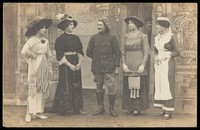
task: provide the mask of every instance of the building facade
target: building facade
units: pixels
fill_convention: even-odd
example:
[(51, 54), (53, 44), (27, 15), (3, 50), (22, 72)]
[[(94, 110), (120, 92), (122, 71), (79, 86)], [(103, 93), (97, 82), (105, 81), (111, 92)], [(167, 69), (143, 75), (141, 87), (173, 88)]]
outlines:
[[(3, 98), (4, 104), (10, 104), (21, 105), (25, 104), (26, 99), (19, 98), (19, 96), (22, 86), (27, 86), (27, 64), (21, 55), (21, 50), (27, 39), (24, 35), (26, 29), (26, 25), (39, 16), (43, 16), (53, 19), (53, 24), (48, 30), (46, 37), (49, 39), (51, 48), (53, 55), (52, 59), (53, 71), (53, 77), (50, 84), (51, 88), (47, 95), (46, 94), (47, 103), (51, 104), (54, 97), (56, 86), (57, 88), (58, 72), (58, 64), (56, 60), (54, 46), (55, 40), (62, 32), (56, 28), (57, 23), (55, 15), (59, 13), (66, 13), (73, 16), (78, 21), (78, 25), (74, 32), (75, 34), (79, 36), (83, 44), (84, 52), (85, 52), (90, 37), (97, 32), (97, 26), (96, 28), (97, 20), (102, 16), (107, 16), (110, 22), (111, 32), (117, 36), (120, 44), (124, 42), (123, 36), (127, 31), (127, 27), (124, 21), (124, 18), (131, 15), (135, 15), (143, 20), (148, 17), (152, 17), (152, 32), (151, 51), (153, 55), (153, 39), (156, 34), (155, 27), (155, 21), (158, 16), (167, 16), (171, 21), (172, 30), (178, 40), (181, 50), (181, 56), (176, 59), (176, 112), (187, 112), (196, 111), (197, 101), (197, 3), (120, 3), (47, 3), (4, 3), (3, 11)], [(94, 89), (95, 85), (93, 82), (93, 76), (90, 69), (91, 60), (85, 56), (82, 69), (83, 85), (83, 89)], [(153, 74), (154, 74), (152, 58), (151, 57), (150, 90), (150, 99), (152, 99), (154, 84)], [(118, 91), (119, 97), (122, 93), (122, 71), (121, 69), (118, 82), (115, 84), (119, 87)], [(141, 30), (145, 33), (147, 28), (142, 26)]]

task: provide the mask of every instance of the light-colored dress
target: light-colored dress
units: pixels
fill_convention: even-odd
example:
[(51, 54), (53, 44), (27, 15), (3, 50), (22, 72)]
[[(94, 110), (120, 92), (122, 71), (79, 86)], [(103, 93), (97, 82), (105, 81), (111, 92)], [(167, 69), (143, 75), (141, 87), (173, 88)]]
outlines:
[(29, 113), (37, 113), (44, 112), (44, 99), (43, 95), (45, 92), (48, 86), (49, 82), (51, 78), (50, 70), (52, 70), (51, 65), (49, 60), (51, 55), (50, 49), (49, 47), (49, 43), (47, 39), (43, 38), (43, 39), (42, 43), (37, 37), (33, 36), (30, 38), (29, 38), (23, 47), (21, 54), (27, 62), (28, 64), (28, 89), (29, 87), (28, 97), (27, 102), (28, 100)]

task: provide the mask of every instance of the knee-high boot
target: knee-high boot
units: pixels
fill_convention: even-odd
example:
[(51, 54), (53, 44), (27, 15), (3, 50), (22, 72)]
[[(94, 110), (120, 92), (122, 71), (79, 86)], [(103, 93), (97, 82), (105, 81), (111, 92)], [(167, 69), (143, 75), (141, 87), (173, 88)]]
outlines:
[(99, 108), (98, 109), (93, 115), (98, 115), (106, 113), (105, 112), (104, 105), (104, 101), (103, 103), (104, 99), (104, 93), (96, 93), (97, 97), (97, 100)]
[(116, 117), (117, 115), (115, 111), (114, 110), (115, 96), (116, 95), (109, 95), (109, 111), (111, 116)]

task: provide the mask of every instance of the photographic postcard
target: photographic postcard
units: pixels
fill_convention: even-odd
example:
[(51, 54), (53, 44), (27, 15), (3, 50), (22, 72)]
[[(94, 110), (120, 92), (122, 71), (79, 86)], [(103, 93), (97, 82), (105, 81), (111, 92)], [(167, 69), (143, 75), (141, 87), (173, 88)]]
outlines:
[[(3, 126), (6, 127), (197, 127), (197, 3), (102, 3), (5, 3), (3, 5)], [(102, 58), (95, 66), (95, 59), (88, 57), (87, 50), (93, 36), (98, 34), (100, 30), (99, 19), (105, 16), (108, 20), (108, 25), (111, 35), (116, 37), (121, 54), (124, 54), (124, 46), (131, 24), (126, 24), (125, 18), (132, 16), (139, 18), (142, 22), (143, 26), (137, 29), (145, 35), (149, 48), (149, 54), (144, 69), (147, 69), (147, 74), (139, 81), (135, 79), (133, 85), (140, 85), (140, 94), (138, 100), (144, 108), (140, 110), (140, 115), (134, 114), (138, 105), (133, 103), (134, 101), (130, 100), (126, 80), (127, 75), (123, 77), (123, 55), (120, 56), (118, 75), (111, 79), (110, 75), (99, 77), (94, 75), (92, 71), (92, 64), (98, 71), (98, 67), (105, 63), (105, 68), (114, 63), (112, 60)], [(154, 64), (155, 62), (155, 37), (159, 35), (157, 31), (159, 26), (156, 22), (158, 17), (165, 17), (169, 18), (171, 31), (177, 42), (180, 55), (174, 58), (173, 62), (174, 70), (169, 69), (170, 74), (174, 75), (173, 83), (175, 88), (173, 93), (174, 109), (172, 116), (169, 120), (164, 120), (162, 116), (155, 115), (162, 110), (154, 107), (154, 100), (155, 84), (162, 80), (156, 80)], [(48, 40), (49, 49), (45, 48), (46, 43), (41, 45), (39, 49), (41, 53), (46, 49), (50, 51), (51, 55), (48, 60), (50, 61), (52, 71), (51, 78), (46, 90), (43, 94), (44, 102), (44, 114), (48, 119), (32, 118), (30, 122), (24, 121), (28, 110), (30, 111), (35, 108), (27, 108), (27, 104), (31, 104), (33, 100), (27, 101), (30, 85), (28, 81), (32, 74), (37, 74), (36, 80), (45, 81), (46, 73), (51, 68), (47, 69), (47, 64), (40, 68), (41, 64), (46, 61), (40, 60), (37, 61), (40, 70), (36, 69), (37, 73), (30, 70), (31, 64), (34, 71), (36, 67), (28, 61), (26, 61), (22, 54), (25, 45), (31, 38), (25, 36), (28, 29), (33, 29), (36, 25), (30, 25), (30, 23), (39, 18), (51, 19), (52, 23), (46, 30), (44, 37)], [(83, 55), (81, 65), (81, 70), (76, 73), (70, 74), (71, 70), (64, 72), (59, 65), (62, 57), (58, 57), (65, 45), (60, 47), (61, 50), (57, 49), (56, 39), (63, 35), (63, 31), (57, 26), (62, 20), (63, 16), (73, 23), (73, 27), (72, 35), (78, 37), (82, 46)], [(71, 91), (69, 93), (77, 102), (83, 100), (82, 105), (87, 114), (78, 114), (70, 113), (65, 115), (49, 112), (53, 105), (54, 100), (58, 97), (68, 100), (61, 93), (57, 92), (58, 86), (65, 86), (72, 83), (74, 87), (81, 86), (81, 92), (76, 95)], [(115, 44), (112, 39), (107, 41), (103, 38), (103, 44), (108, 45), (103, 49), (91, 51), (96, 53), (103, 52), (106, 57), (108, 53), (112, 55), (113, 48), (109, 49), (110, 45), (114, 46)], [(132, 68), (140, 58), (146, 52), (140, 53), (131, 52), (126, 54), (130, 61), (126, 64), (132, 63)], [(97, 94), (97, 85), (102, 83), (104, 84), (102, 90), (107, 90), (103, 97)], [(160, 69), (160, 77), (169, 73), (162, 70), (168, 69), (168, 65), (164, 69)], [(92, 115), (98, 110), (102, 111), (102, 105), (105, 111), (98, 115)], [(129, 109), (131, 103), (131, 107), (132, 113), (125, 114), (124, 109)], [(107, 93), (111, 91), (113, 85), (115, 87), (114, 96)], [(70, 42), (70, 46), (76, 46), (77, 40)], [(145, 48), (144, 44), (145, 38), (141, 42), (142, 48)], [(77, 104), (69, 98), (69, 104)], [(112, 116), (113, 110), (117, 113), (117, 117)], [(37, 78), (41, 74), (45, 74), (44, 78)], [(139, 101), (146, 97), (146, 102)], [(69, 66), (73, 69), (78, 69), (77, 67)], [(98, 37), (94, 44), (99, 42)], [(64, 39), (60, 44), (66, 43)], [(60, 13), (61, 19), (57, 18)], [(72, 54), (66, 53), (67, 57)], [(77, 98), (82, 94), (82, 98)], [(73, 79), (68, 82), (68, 79)]]

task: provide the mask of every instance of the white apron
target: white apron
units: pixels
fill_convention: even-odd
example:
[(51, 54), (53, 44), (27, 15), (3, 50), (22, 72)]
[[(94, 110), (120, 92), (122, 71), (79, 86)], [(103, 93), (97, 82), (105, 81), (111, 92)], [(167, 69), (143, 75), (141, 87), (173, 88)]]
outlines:
[[(157, 100), (168, 100), (173, 98), (170, 91), (169, 80), (168, 76), (169, 60), (171, 59), (167, 58), (166, 59), (161, 61), (158, 63), (155, 62), (154, 66), (155, 68), (155, 92), (154, 99)], [(155, 37), (155, 43), (154, 45), (158, 51), (158, 55), (156, 55), (160, 58), (164, 58), (171, 54), (171, 52), (167, 51), (164, 47), (164, 45), (170, 41), (171, 37), (174, 34), (170, 33), (168, 33), (163, 36), (159, 35)]]

